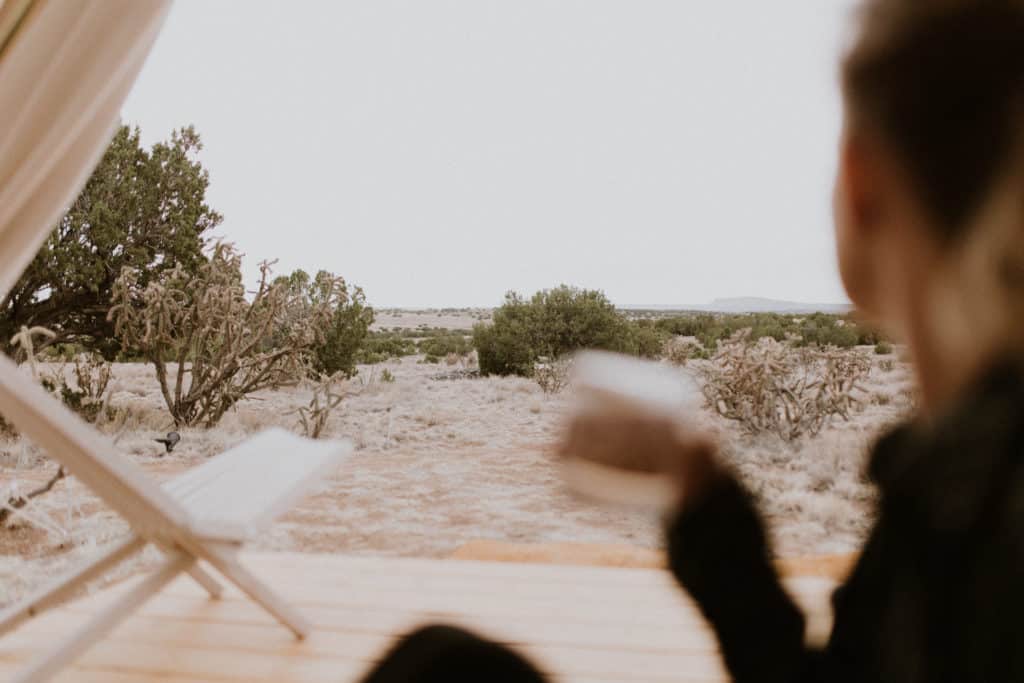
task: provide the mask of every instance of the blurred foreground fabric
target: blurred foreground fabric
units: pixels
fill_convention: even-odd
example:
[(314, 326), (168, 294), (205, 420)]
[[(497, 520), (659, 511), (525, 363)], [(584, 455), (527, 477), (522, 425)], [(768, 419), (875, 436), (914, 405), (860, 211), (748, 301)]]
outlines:
[(118, 123), (120, 109), (164, 21), (170, 2), (166, 0), (0, 0), (0, 237), (0, 300), (7, 294), (86, 181), (104, 151)]

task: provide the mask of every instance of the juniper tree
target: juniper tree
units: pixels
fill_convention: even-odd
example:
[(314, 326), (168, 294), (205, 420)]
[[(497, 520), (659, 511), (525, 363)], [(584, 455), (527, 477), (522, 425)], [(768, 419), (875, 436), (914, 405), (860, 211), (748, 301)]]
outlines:
[(44, 327), (57, 333), (44, 343), (74, 342), (110, 357), (119, 349), (108, 314), (113, 285), (125, 267), (136, 270), (141, 287), (178, 267), (192, 273), (203, 261), (204, 235), (223, 220), (206, 202), (208, 174), (196, 157), (202, 148), (200, 137), (191, 126), (172, 132), (170, 139), (143, 149), (139, 129), (121, 125), (79, 196), (71, 205), (11, 292), (0, 301), (0, 342), (10, 354), (12, 337), (23, 327)]

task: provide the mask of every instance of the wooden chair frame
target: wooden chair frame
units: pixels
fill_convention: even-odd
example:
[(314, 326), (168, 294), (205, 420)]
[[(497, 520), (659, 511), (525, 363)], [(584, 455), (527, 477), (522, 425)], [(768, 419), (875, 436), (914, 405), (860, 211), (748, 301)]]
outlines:
[(195, 501), (195, 472), (209, 471), (213, 478), (211, 504), (224, 505), (225, 483), (231, 483), (230, 473), (214, 459), (161, 487), (148, 480), (142, 471), (115, 455), (115, 447), (41, 388), (27, 380), (10, 360), (0, 355), (0, 405), (8, 419), (129, 522), (134, 534), (85, 565), (0, 614), (0, 636), (81, 589), (85, 584), (142, 550), (149, 542), (165, 552), (164, 564), (106, 609), (44, 655), (17, 678), (15, 683), (35, 683), (51, 676), (111, 630), (132, 611), (183, 571), (189, 573), (214, 599), (221, 594), (221, 586), (198, 562), (203, 561), (259, 604), (301, 639), (310, 631), (306, 619), (240, 564), (236, 556), (243, 541), (268, 523), (311, 483), (352, 449), (348, 442), (314, 442), (273, 429), (245, 444), (247, 454), (266, 450), (260, 439), (276, 443), (284, 439), (289, 452), (277, 453), (282, 472), (289, 469), (295, 476), (281, 480), (259, 471), (258, 476), (273, 490), (267, 495), (244, 486), (238, 494), (248, 504), (231, 520), (242, 524), (227, 524), (213, 516), (196, 516), (174, 496), (177, 482), (181, 500)]

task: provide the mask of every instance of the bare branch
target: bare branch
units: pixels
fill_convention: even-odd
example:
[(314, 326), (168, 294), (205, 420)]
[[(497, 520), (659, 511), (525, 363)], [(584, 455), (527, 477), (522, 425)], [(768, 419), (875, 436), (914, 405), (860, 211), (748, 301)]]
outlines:
[[(248, 301), (241, 277), (241, 257), (231, 244), (215, 244), (207, 261), (193, 274), (177, 268), (140, 290), (136, 274), (125, 270), (114, 287), (114, 305), (110, 312), (125, 346), (140, 349), (155, 367), (162, 393), (176, 425), (216, 424), (227, 411), (249, 394), (306, 376), (308, 358), (330, 324), (334, 300), (300, 305), (297, 294), (285, 284), (271, 280), (271, 262), (262, 262), (259, 286)], [(169, 358), (179, 362), (172, 389), (166, 366)]]
[(745, 330), (719, 345), (719, 349), (709, 363), (699, 369), (704, 382), (703, 391), (708, 406), (722, 417), (737, 422), (749, 433), (774, 433), (784, 440), (794, 440), (806, 435), (816, 435), (835, 416), (849, 420), (849, 411), (858, 401), (854, 395), (871, 368), (870, 360), (860, 351), (845, 351), (832, 347), (814, 347), (796, 348), (792, 339), (787, 344), (767, 337), (751, 343)]
[(4, 523), (12, 513), (11, 509), (17, 510), (25, 507), (29, 501), (46, 493), (52, 490), (56, 483), (65, 477), (66, 473), (62, 465), (53, 476), (42, 486), (30, 492), (23, 496), (12, 497), (7, 502), (7, 507), (0, 509), (0, 524)]

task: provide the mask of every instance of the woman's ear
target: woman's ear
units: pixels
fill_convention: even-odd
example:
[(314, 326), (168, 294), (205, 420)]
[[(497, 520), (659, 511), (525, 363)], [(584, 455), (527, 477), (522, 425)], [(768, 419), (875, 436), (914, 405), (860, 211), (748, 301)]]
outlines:
[(890, 285), (894, 254), (893, 238), (900, 229), (900, 213), (896, 199), (898, 179), (890, 159), (877, 139), (860, 131), (848, 127), (840, 141), (839, 166), (837, 171), (835, 203), (836, 237), (840, 271), (847, 294), (855, 306), (874, 323), (881, 323), (888, 302), (884, 300)]
[(878, 260), (880, 241), (884, 240), (885, 200), (881, 168), (877, 168), (879, 159), (865, 137), (848, 129), (841, 138), (834, 198), (834, 214), (838, 263), (841, 277), (848, 295), (856, 307), (868, 316), (878, 314), (879, 265)]
[(881, 172), (878, 155), (873, 145), (864, 135), (853, 132), (849, 132), (843, 136), (840, 146), (838, 182), (841, 186), (841, 195), (846, 204), (844, 208), (845, 217), (848, 222), (847, 228), (863, 238), (870, 238), (870, 233), (877, 229), (884, 213), (882, 208), (883, 200), (880, 184)]
[(860, 312), (873, 322), (891, 330), (903, 328), (908, 306), (932, 269), (936, 250), (926, 216), (900, 163), (880, 139), (864, 131), (847, 130), (841, 139), (834, 202), (837, 252), (840, 274), (848, 296)]

